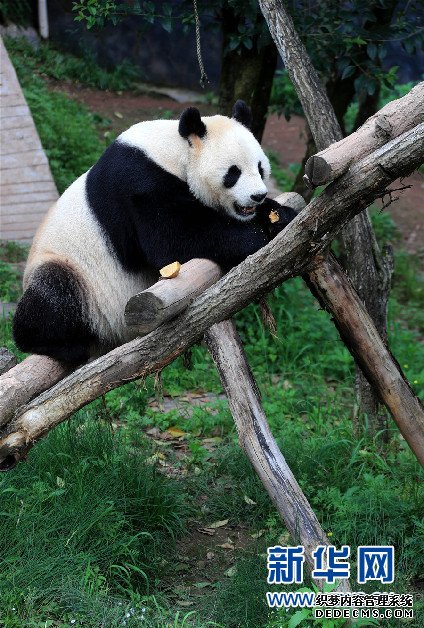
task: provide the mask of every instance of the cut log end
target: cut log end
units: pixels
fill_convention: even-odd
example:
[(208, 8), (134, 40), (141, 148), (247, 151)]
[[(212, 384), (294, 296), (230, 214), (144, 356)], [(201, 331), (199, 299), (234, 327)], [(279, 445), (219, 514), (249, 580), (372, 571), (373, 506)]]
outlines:
[(144, 293), (137, 294), (128, 301), (125, 308), (125, 321), (128, 327), (137, 327), (138, 334), (146, 334), (153, 330), (163, 319), (162, 315), (164, 310), (164, 305), (163, 300), (153, 293), (147, 291)]
[(280, 204), (287, 207), (291, 207), (293, 209), (298, 212), (306, 207), (306, 202), (304, 198), (299, 194), (295, 192), (284, 192), (277, 196), (274, 200)]
[(305, 166), (305, 172), (310, 182), (313, 187), (324, 184), (331, 179), (331, 168), (325, 159), (317, 155), (314, 155), (309, 158)]
[(9, 434), (0, 440), (0, 472), (4, 472), (9, 471), (15, 467), (20, 461), (26, 458), (27, 452), (31, 445), (27, 449), (23, 434), (19, 432), (15, 432)]

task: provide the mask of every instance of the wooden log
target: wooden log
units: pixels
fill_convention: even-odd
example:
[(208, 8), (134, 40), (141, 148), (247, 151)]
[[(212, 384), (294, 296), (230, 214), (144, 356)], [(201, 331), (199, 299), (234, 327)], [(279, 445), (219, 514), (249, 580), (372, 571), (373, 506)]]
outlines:
[[(195, 299), (185, 311), (145, 337), (136, 339), (83, 366), (34, 400), (22, 407), (13, 420), (0, 431), (0, 466), (8, 466), (20, 459), (35, 442), (50, 430), (92, 400), (128, 381), (134, 380), (163, 368), (201, 338), (211, 325), (226, 319), (288, 278), (305, 273), (315, 256), (323, 251), (347, 221), (386, 189), (391, 181), (412, 171), (424, 161), (424, 124), (397, 138), (354, 166), (336, 182), (331, 184), (316, 198), (271, 242), (229, 272), (220, 280)], [(424, 430), (424, 414), (415, 418)]]
[(6, 347), (0, 347), (0, 375), (4, 374), (16, 365), (17, 361), (16, 356), (10, 352)]
[(46, 356), (35, 355), (31, 355), (21, 362), (9, 370), (0, 377), (0, 427), (6, 424), (13, 416), (16, 410), (35, 396), (46, 390), (58, 382), (70, 372), (69, 367)]
[(223, 275), (220, 267), (212, 261), (204, 259), (193, 259), (181, 266), (178, 276), (172, 279), (163, 279), (144, 291), (136, 295), (129, 300), (125, 308), (125, 319), (128, 326), (136, 326), (138, 334), (143, 335), (155, 329), (165, 321), (174, 317), (183, 310), (200, 294), (219, 279)]
[[(296, 480), (278, 446), (269, 427), (261, 402), (260, 394), (248, 364), (241, 341), (231, 320), (226, 320), (211, 327), (205, 334), (205, 341), (217, 368), (228, 399), (230, 409), (236, 425), (240, 444), (269, 494), (293, 539), (305, 547), (305, 557), (310, 569), (314, 567), (312, 553), (318, 545), (331, 545), (308, 501)], [(340, 581), (337, 591), (351, 591), (348, 581)]]
[(293, 209), (298, 213), (307, 206), (304, 198), (299, 194), (295, 192), (285, 192), (278, 195), (274, 200), (283, 205), (289, 207)]
[(403, 97), (389, 103), (378, 112), (367, 120), (357, 131), (335, 143), (331, 144), (328, 148), (310, 157), (305, 166), (305, 171), (310, 182), (314, 187), (329, 183), (345, 172), (354, 161), (369, 154), (395, 137), (424, 122), (424, 82), (421, 82)]
[(346, 275), (340, 272), (340, 266), (333, 256), (329, 255), (324, 265), (321, 259), (316, 259), (316, 268), (310, 271), (308, 277), (303, 277), (322, 306), (332, 314), (332, 318), (344, 342), (368, 380), (372, 385), (392, 415), (405, 439), (421, 464), (424, 468), (424, 407), (412, 390), (403, 374), (399, 365), (379, 335), (363, 304)]

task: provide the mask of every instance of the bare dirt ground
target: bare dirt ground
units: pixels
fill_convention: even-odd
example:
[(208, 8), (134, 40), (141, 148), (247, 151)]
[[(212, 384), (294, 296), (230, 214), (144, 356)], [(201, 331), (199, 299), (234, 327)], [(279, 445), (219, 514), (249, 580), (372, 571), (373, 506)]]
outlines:
[[(192, 103), (179, 103), (165, 96), (155, 95), (135, 95), (129, 92), (117, 93), (107, 93), (98, 90), (82, 88), (74, 84), (57, 83), (55, 89), (63, 91), (85, 105), (91, 110), (100, 114), (111, 121), (111, 131), (118, 133), (139, 121), (160, 117), (171, 118), (176, 117), (181, 111)], [(416, 254), (420, 257), (424, 270), (424, 176), (418, 173), (403, 181), (403, 185), (408, 185), (412, 187), (392, 195), (397, 199), (387, 208), (401, 232), (403, 246), (408, 252)], [(267, 121), (263, 141), (264, 148), (278, 154), (281, 166), (285, 167), (292, 163), (301, 163), (306, 143), (303, 119), (294, 115), (288, 123), (283, 116), (271, 115)], [(216, 107), (208, 104), (197, 105), (206, 116), (216, 112)], [(397, 182), (391, 187), (396, 188), (403, 187)], [(389, 200), (385, 197), (384, 202)]]

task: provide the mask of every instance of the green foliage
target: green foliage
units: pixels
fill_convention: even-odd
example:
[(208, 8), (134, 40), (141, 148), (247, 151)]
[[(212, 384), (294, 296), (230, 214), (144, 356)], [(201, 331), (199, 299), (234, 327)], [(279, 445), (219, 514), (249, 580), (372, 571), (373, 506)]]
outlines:
[(288, 120), (292, 114), (303, 115), (303, 110), (293, 85), (286, 70), (282, 69), (283, 70), (277, 70), (273, 82), (270, 100), (270, 112), (279, 114), (284, 113), (287, 120)]
[(116, 65), (113, 69), (108, 70), (101, 67), (93, 53), (87, 50), (79, 57), (66, 53), (61, 52), (48, 42), (40, 42), (36, 49), (24, 38), (8, 38), (6, 43), (9, 53), (12, 57), (14, 65), (19, 64), (21, 76), (25, 70), (27, 76), (33, 73), (56, 80), (72, 81), (86, 86), (103, 90), (119, 91), (132, 88), (140, 73), (139, 69), (127, 61)]
[[(391, 101), (402, 97), (408, 93), (419, 81), (402, 84), (397, 83), (389, 86), (383, 84), (381, 88), (380, 96), (378, 105), (378, 109), (380, 109)], [(356, 97), (353, 102), (349, 106), (344, 117), (344, 121), (347, 134), (351, 133), (354, 128), (354, 124), (358, 111), (358, 100)], [(396, 77), (397, 68), (394, 68), (394, 74)], [(393, 74), (392, 70), (390, 73)]]
[(171, 32), (173, 23), (177, 20), (186, 23), (191, 21), (192, 17), (192, 10), (188, 10), (184, 7), (178, 6), (176, 12), (174, 6), (170, 3), (165, 2), (161, 3), (160, 8), (156, 9), (154, 2), (147, 0), (128, 3), (124, 2), (115, 2), (112, 0), (79, 0), (73, 2), (72, 10), (76, 12), (75, 20), (85, 23), (88, 29), (104, 27), (107, 22), (111, 22), (114, 26), (124, 19), (130, 16), (142, 17), (147, 24), (152, 24), (157, 20), (167, 32)]
[(21, 262), (25, 262), (27, 258), (29, 250), (29, 245), (16, 242), (0, 240), (0, 260), (4, 262), (15, 263)]
[(293, 15), (296, 26), (316, 67), (329, 79), (333, 72), (342, 79), (354, 78), (356, 95), (373, 94), (379, 85), (393, 86), (396, 76), (394, 72), (387, 74), (381, 68), (381, 62), (385, 59), (390, 41), (398, 41), (410, 56), (422, 49), (424, 35), (419, 27), (421, 9), (419, 0), (400, 6), (392, 0), (379, 0), (375, 1), (361, 0), (346, 4), (336, 3), (331, 0), (309, 2), (303, 1), (296, 3), (296, 10)]
[(29, 0), (0, 0), (0, 22), (7, 24), (14, 24), (25, 27), (31, 24), (32, 12), (31, 6)]
[(271, 174), (277, 184), (278, 188), (281, 192), (287, 191), (291, 191), (296, 177), (300, 169), (300, 164), (291, 164), (286, 168), (281, 168), (278, 155), (272, 151), (267, 151), (267, 155), (269, 159), (271, 167)]

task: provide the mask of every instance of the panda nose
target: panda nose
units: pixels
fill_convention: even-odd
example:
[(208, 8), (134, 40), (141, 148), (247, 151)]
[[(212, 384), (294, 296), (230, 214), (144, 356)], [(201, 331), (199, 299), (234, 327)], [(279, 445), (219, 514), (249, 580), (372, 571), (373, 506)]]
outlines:
[(266, 197), (266, 193), (261, 193), (263, 194), (252, 194), (250, 198), (254, 201), (258, 203), (260, 203)]

